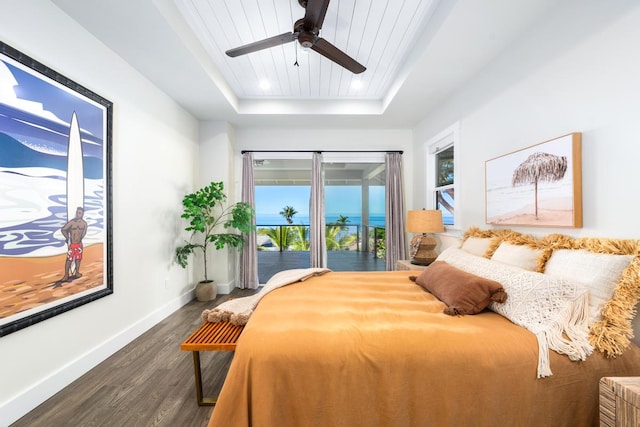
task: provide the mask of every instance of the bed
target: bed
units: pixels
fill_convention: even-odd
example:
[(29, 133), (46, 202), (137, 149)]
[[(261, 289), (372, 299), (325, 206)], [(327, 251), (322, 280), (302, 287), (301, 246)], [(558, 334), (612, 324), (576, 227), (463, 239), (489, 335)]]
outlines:
[[(605, 376), (640, 376), (640, 348), (622, 339), (623, 347), (614, 352), (610, 347), (596, 345), (594, 351), (583, 361), (572, 361), (565, 355), (549, 350), (550, 375), (539, 379), (539, 341), (534, 333), (487, 308), (474, 315), (449, 315), (442, 313), (449, 306), (410, 278), (415, 271), (389, 272), (330, 272), (275, 289), (262, 297), (238, 341), (235, 354), (209, 425), (216, 426), (513, 426), (598, 426), (598, 381)], [(528, 245), (539, 256), (549, 259), (549, 252)]]

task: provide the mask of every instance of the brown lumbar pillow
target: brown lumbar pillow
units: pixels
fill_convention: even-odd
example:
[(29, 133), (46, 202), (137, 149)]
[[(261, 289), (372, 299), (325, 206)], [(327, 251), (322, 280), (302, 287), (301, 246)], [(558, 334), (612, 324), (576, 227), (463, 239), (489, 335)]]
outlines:
[(444, 311), (445, 314), (453, 315), (476, 314), (482, 311), (492, 301), (501, 303), (506, 301), (507, 295), (502, 285), (498, 282), (463, 271), (443, 261), (435, 261), (418, 276), (411, 276), (409, 279), (413, 280), (448, 306)]

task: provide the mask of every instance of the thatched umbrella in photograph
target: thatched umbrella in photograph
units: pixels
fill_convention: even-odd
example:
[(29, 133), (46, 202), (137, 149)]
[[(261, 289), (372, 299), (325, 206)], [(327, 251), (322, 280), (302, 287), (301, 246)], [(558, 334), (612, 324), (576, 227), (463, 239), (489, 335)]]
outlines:
[(567, 167), (567, 157), (540, 152), (537, 152), (532, 154), (514, 170), (512, 181), (512, 186), (534, 184), (535, 210), (535, 217), (538, 218), (538, 182), (555, 182), (560, 180), (564, 177)]

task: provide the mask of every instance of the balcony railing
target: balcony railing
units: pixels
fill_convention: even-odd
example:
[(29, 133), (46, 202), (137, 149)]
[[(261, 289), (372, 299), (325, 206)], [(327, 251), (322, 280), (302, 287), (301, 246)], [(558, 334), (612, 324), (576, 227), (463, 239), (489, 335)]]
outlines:
[[(385, 227), (373, 226), (364, 227), (360, 224), (327, 224), (325, 232), (328, 251), (349, 251), (368, 252), (372, 253), (374, 258), (385, 258)], [(310, 246), (309, 237), (309, 225), (258, 224), (256, 227), (258, 236), (266, 236), (258, 239), (258, 250), (282, 251), (308, 251)]]

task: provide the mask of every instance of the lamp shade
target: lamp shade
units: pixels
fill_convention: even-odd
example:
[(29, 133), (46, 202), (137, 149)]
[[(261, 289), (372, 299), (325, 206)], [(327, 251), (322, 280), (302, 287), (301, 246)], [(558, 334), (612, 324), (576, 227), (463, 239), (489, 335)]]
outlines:
[(436, 233), (444, 231), (442, 216), (442, 212), (439, 210), (418, 210), (408, 211), (407, 216), (406, 231), (412, 233)]

